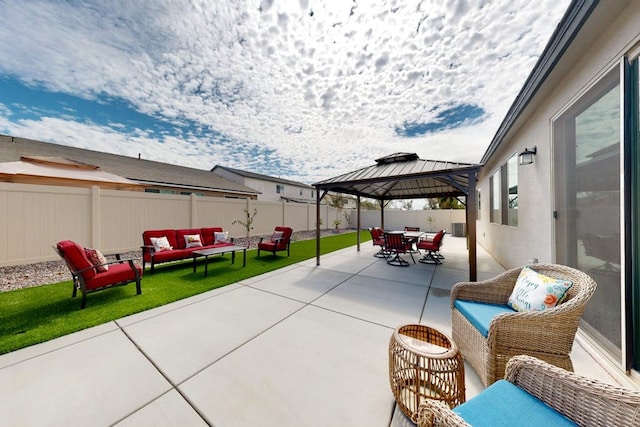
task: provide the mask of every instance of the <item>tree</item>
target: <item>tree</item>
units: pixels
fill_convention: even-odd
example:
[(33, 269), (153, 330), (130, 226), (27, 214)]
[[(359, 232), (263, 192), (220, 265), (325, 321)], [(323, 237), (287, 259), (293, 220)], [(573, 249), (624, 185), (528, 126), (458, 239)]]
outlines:
[(440, 197), (442, 198), (438, 198), (438, 208), (441, 209), (464, 209), (465, 207), (457, 198), (453, 197)]
[(329, 205), (334, 207), (337, 208), (343, 208), (346, 202), (346, 197), (340, 193), (336, 193), (331, 195)]
[(413, 200), (403, 200), (401, 203), (401, 209), (404, 210), (412, 210), (413, 208)]
[(360, 204), (362, 209), (371, 210), (379, 210), (381, 209), (380, 204), (377, 200), (364, 198), (360, 200)]
[(246, 229), (247, 247), (251, 247), (250, 232), (253, 229), (253, 222), (255, 217), (257, 213), (257, 209), (254, 209), (254, 211), (251, 215), (248, 210), (244, 209), (246, 216), (246, 221), (236, 220), (233, 221), (232, 224), (236, 224), (237, 223), (241, 225)]

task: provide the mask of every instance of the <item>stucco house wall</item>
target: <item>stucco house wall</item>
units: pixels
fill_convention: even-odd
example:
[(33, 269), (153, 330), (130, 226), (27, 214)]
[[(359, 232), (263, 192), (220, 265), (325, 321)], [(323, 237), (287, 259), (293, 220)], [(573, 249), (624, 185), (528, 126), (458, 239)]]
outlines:
[[(538, 95), (496, 151), (485, 164), (479, 175), (478, 186), (481, 190), (481, 220), (477, 221), (477, 241), (487, 250), (507, 269), (527, 263), (534, 257), (541, 262), (555, 262), (553, 168), (554, 164), (552, 134), (553, 119), (558, 116), (607, 72), (617, 65), (622, 55), (638, 42), (640, 25), (640, 1), (608, 3), (609, 13), (615, 10), (616, 19), (583, 29), (544, 84)], [(537, 152), (533, 165), (518, 165), (518, 227), (512, 227), (490, 222), (489, 179), (513, 154), (537, 145)], [(593, 18), (598, 18), (600, 12), (594, 12)]]
[[(507, 131), (501, 134), (502, 127), (483, 158), (484, 166), (477, 179), (481, 195), (480, 218), (477, 222), (477, 243), (487, 249), (506, 269), (529, 263), (534, 258), (541, 262), (563, 263), (566, 255), (558, 254), (555, 247), (564, 247), (566, 251), (579, 252), (585, 241), (564, 237), (563, 245), (556, 245), (556, 233), (568, 229), (567, 225), (589, 222), (591, 229), (597, 229), (598, 222), (590, 220), (603, 213), (593, 208), (579, 209), (580, 219), (572, 218), (568, 209), (561, 209), (576, 202), (556, 200), (568, 177), (578, 177), (574, 172), (563, 175), (560, 160), (554, 157), (556, 152), (576, 154), (579, 146), (571, 145), (554, 133), (554, 124), (567, 117), (572, 118), (590, 104), (584, 102), (595, 98), (588, 92), (595, 88), (603, 89), (606, 74), (613, 73), (620, 75), (620, 184), (611, 189), (615, 193), (619, 187), (620, 206), (605, 206), (614, 215), (620, 214), (619, 240), (622, 262), (607, 279), (594, 268), (590, 275), (598, 274), (599, 287), (583, 317), (583, 324), (577, 337), (602, 363), (611, 372), (640, 385), (638, 348), (634, 348), (631, 340), (638, 337), (638, 326), (629, 327), (636, 302), (626, 297), (625, 290), (639, 288), (627, 274), (635, 267), (624, 262), (626, 254), (635, 261), (638, 257), (637, 253), (625, 253), (626, 239), (634, 239), (626, 231), (623, 214), (628, 207), (623, 196), (625, 190), (624, 159), (631, 154), (624, 152), (623, 129), (637, 125), (637, 117), (625, 123), (623, 96), (625, 89), (622, 66), (628, 55), (633, 62), (640, 51), (640, 0), (611, 0), (598, 3), (560, 58), (550, 66), (549, 74)], [(490, 178), (512, 155), (534, 146), (538, 147), (533, 165), (518, 165), (518, 223), (515, 227), (490, 222)], [(597, 137), (604, 143), (616, 133)], [(563, 138), (573, 144), (577, 140), (575, 136)], [(608, 216), (614, 225), (617, 220), (617, 216)], [(580, 8), (582, 3), (572, 3), (571, 7)], [(555, 209), (559, 211), (558, 219), (553, 218)], [(578, 125), (570, 121), (573, 130)], [(637, 170), (640, 166), (634, 163), (632, 167)], [(577, 159), (571, 159), (574, 168)], [(577, 184), (573, 189), (576, 196)]]

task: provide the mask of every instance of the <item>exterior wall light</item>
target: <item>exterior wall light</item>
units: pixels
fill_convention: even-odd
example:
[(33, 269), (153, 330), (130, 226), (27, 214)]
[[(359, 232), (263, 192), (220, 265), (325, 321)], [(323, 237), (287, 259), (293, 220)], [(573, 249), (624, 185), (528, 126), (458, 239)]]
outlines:
[(519, 154), (520, 160), (520, 164), (523, 165), (528, 165), (534, 163), (534, 156), (536, 155), (537, 151), (537, 146), (535, 146), (531, 148), (525, 148), (525, 150)]

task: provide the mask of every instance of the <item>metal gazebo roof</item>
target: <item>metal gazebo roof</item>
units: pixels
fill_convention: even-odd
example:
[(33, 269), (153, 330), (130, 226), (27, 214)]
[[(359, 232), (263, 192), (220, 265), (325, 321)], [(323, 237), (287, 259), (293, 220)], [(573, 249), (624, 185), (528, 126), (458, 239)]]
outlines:
[[(320, 201), (328, 191), (355, 195), (358, 199), (357, 227), (358, 231), (358, 251), (360, 247), (360, 196), (382, 201), (404, 199), (450, 197), (465, 196), (467, 201), (467, 224), (470, 272), (470, 280), (475, 281), (477, 277), (476, 248), (476, 193), (475, 186), (478, 173), (482, 165), (476, 164), (420, 159), (416, 153), (395, 153), (375, 160), (376, 164), (315, 183), (317, 203), (317, 264), (320, 265)], [(383, 226), (384, 211), (382, 208), (381, 214)]]
[(397, 153), (374, 160), (377, 164), (363, 168), (312, 184), (319, 190), (331, 191), (382, 200), (467, 196), (469, 187), (469, 176), (476, 176), (481, 165), (475, 164), (421, 159), (414, 153)]

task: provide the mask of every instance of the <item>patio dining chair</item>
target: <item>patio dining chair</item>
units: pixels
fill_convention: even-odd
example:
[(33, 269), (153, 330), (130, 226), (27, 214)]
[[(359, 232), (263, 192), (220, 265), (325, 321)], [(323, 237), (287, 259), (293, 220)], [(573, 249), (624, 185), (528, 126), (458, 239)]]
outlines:
[(375, 257), (382, 258), (387, 258), (389, 254), (385, 249), (384, 233), (381, 227), (372, 227), (368, 229), (371, 235), (372, 239), (372, 243), (374, 247), (379, 246), (381, 250), (374, 254)]
[(412, 253), (411, 243), (405, 239), (404, 233), (400, 232), (384, 232), (384, 240), (385, 244), (384, 249), (390, 254), (386, 262), (391, 265), (398, 266), (408, 266), (409, 262), (400, 257), (400, 254), (409, 254), (415, 265), (415, 260)]
[(468, 401), (452, 409), (442, 402), (434, 399), (425, 399), (419, 404), (418, 419), (418, 427), (443, 426), (449, 427), (534, 425), (557, 426), (568, 425), (617, 427), (637, 425), (640, 418), (640, 391), (611, 385), (594, 379), (574, 374), (533, 357), (521, 355), (511, 358), (507, 364), (505, 378), (495, 383)]
[[(570, 354), (579, 323), (586, 305), (596, 290), (596, 282), (585, 273), (570, 267), (556, 264), (535, 264), (530, 267), (525, 266), (509, 270), (491, 279), (477, 282), (463, 282), (455, 284), (451, 290), (452, 336), (465, 359), (477, 373), (485, 388), (504, 376), (506, 363), (511, 357), (522, 354), (533, 356), (570, 371), (574, 370)], [(526, 274), (521, 278), (522, 271)], [(536, 294), (538, 288), (541, 292)]]
[(425, 253), (419, 262), (424, 263), (429, 263), (438, 265), (443, 263), (441, 260), (445, 258), (440, 254), (440, 250), (444, 236), (446, 232), (444, 229), (436, 233), (432, 240), (427, 239), (423, 239), (417, 242), (417, 248), (425, 251)]

